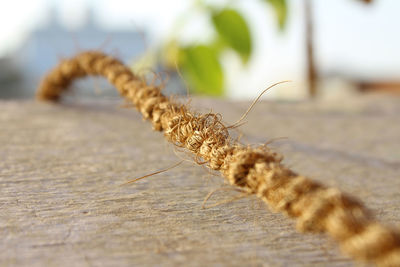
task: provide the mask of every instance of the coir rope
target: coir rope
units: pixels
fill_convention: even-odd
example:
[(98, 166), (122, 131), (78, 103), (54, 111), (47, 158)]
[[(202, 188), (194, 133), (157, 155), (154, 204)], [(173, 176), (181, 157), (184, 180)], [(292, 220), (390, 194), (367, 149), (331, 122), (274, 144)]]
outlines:
[(325, 232), (338, 242), (344, 252), (356, 259), (374, 263), (380, 266), (400, 266), (400, 234), (398, 230), (378, 223), (358, 200), (341, 192), (337, 189), (328, 187), (296, 173), (284, 166), (281, 162), (282, 158), (265, 146), (253, 147), (241, 145), (233, 140), (229, 135), (228, 128), (222, 124), (220, 114), (209, 113), (202, 115), (189, 110), (185, 105), (176, 103), (162, 94), (160, 88), (148, 84), (131, 72), (132, 71), (117, 59), (97, 51), (87, 51), (69, 59), (62, 60), (43, 80), (37, 94), (38, 99), (56, 101), (74, 80), (83, 76), (96, 75), (105, 77), (117, 88), (121, 95), (133, 103), (146, 119), (152, 123), (154, 130), (163, 132), (167, 140), (178, 146), (190, 150), (196, 157), (206, 162), (209, 168), (220, 171), (230, 184), (237, 186), (249, 193), (255, 194), (276, 211), (280, 211), (297, 219), (297, 227), (299, 231)]

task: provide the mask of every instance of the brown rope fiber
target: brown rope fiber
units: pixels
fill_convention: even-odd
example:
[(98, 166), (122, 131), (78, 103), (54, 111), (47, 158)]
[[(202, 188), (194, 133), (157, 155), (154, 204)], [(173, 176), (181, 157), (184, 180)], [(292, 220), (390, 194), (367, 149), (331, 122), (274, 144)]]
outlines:
[(38, 99), (56, 101), (68, 87), (74, 79), (89, 75), (104, 76), (117, 88), (121, 95), (131, 101), (147, 120), (152, 122), (154, 130), (163, 132), (167, 140), (180, 147), (184, 147), (192, 152), (197, 158), (207, 162), (209, 168), (220, 171), (230, 184), (235, 185), (249, 193), (255, 194), (276, 211), (280, 211), (297, 219), (297, 229), (302, 232), (325, 232), (340, 243), (342, 251), (356, 259), (374, 263), (380, 266), (400, 266), (400, 231), (378, 223), (360, 202), (334, 188), (327, 187), (298, 174), (283, 166), (281, 162), (282, 158), (265, 146), (253, 147), (240, 145), (230, 137), (227, 127), (222, 124), (220, 114), (209, 113), (202, 115), (190, 111), (185, 105), (175, 103), (161, 93), (160, 88), (147, 84), (132, 73), (130, 69), (117, 59), (96, 51), (89, 51), (79, 54), (74, 58), (62, 60), (43, 80), (37, 94)]

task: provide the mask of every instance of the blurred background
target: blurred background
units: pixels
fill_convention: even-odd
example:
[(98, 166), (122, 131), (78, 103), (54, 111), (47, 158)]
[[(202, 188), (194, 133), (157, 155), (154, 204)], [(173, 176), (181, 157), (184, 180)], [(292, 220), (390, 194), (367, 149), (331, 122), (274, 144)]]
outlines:
[[(400, 0), (321, 0), (168, 0), (111, 0), (14, 0), (2, 2), (0, 12), (0, 98), (31, 98), (42, 76), (61, 59), (87, 49), (99, 49), (115, 55), (131, 66), (133, 70), (155, 82), (166, 84), (166, 93), (185, 94), (188, 87), (193, 94), (238, 99), (252, 99), (271, 84), (284, 80), (292, 80), (268, 92), (266, 98), (283, 99), (328, 98), (378, 92), (400, 95)], [(81, 83), (76, 87), (85, 87), (86, 93), (94, 92), (102, 96), (115, 96), (116, 94), (106, 82), (97, 80)]]

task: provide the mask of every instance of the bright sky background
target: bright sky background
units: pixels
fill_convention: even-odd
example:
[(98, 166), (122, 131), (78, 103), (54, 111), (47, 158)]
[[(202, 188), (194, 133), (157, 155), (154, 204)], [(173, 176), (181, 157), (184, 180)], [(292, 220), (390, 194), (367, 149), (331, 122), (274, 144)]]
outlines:
[[(314, 0), (315, 30), (317, 63), (323, 73), (339, 72), (360, 77), (400, 79), (400, 0), (377, 0), (371, 5), (365, 5), (356, 0)], [(69, 28), (78, 27), (83, 23), (87, 5), (94, 7), (97, 22), (103, 27), (118, 29), (132, 29), (143, 28), (149, 31), (151, 41), (163, 39), (173, 31), (174, 20), (186, 11), (193, 1), (187, 0), (78, 0), (1, 0), (0, 19), (0, 56), (11, 53), (24, 40), (31, 30), (46, 24), (50, 7), (57, 6), (62, 22)], [(276, 22), (272, 10), (260, 0), (231, 0), (249, 20), (255, 41), (255, 50), (249, 66), (246, 70), (240, 66), (239, 60), (231, 55), (226, 55), (229, 75), (237, 78), (228, 82), (232, 94), (241, 97), (247, 90), (258, 91), (275, 81), (290, 79), (298, 82), (304, 78), (304, 66), (303, 17), (302, 0), (291, 0), (288, 26), (283, 35), (277, 31)], [(210, 32), (205, 31), (207, 20), (203, 15), (194, 13), (190, 15), (192, 22), (184, 31), (186, 39), (198, 40), (200, 36), (210, 36)], [(228, 2), (222, 0), (212, 2)]]

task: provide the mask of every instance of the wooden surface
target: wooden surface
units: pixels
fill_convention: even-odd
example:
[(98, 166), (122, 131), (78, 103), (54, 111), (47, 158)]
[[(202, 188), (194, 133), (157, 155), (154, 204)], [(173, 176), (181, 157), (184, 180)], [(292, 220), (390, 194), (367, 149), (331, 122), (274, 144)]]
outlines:
[[(294, 229), (294, 221), (282, 215), (270, 212), (266, 206), (254, 197), (248, 197), (211, 208), (201, 209), (202, 201), (210, 191), (219, 188), (228, 188), (224, 191), (219, 191), (206, 203), (210, 205), (233, 198), (239, 194), (225, 185), (222, 178), (191, 162), (187, 162), (167, 172), (153, 176), (130, 185), (120, 186), (124, 182), (169, 166), (189, 156), (176, 150), (164, 140), (162, 134), (152, 131), (149, 122), (143, 122), (136, 110), (120, 108), (120, 102), (98, 101), (56, 105), (26, 101), (0, 101), (0, 266), (130, 266), (134, 265), (169, 266), (247, 265), (252, 266), (349, 266), (352, 262), (340, 254), (335, 242), (321, 235), (299, 234)], [(385, 222), (400, 226), (400, 99), (387, 97), (366, 98), (335, 102), (295, 103), (259, 102), (247, 119), (248, 123), (239, 129), (243, 134), (242, 142), (263, 143), (274, 138), (287, 137), (271, 143), (275, 149), (285, 155), (285, 163), (297, 171), (359, 197)], [(226, 122), (231, 123), (238, 119), (250, 103), (195, 99), (193, 106), (202, 111), (214, 110), (222, 113)]]

